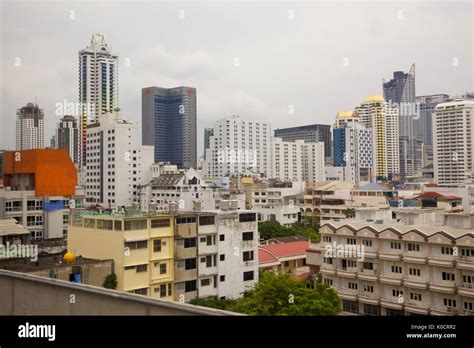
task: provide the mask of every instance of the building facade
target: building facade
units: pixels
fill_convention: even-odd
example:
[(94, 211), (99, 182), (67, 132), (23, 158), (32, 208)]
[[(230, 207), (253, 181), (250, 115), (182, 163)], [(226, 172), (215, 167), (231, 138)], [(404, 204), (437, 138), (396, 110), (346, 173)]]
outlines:
[(140, 200), (139, 191), (139, 186), (148, 183), (149, 166), (153, 163), (153, 147), (139, 145), (137, 125), (121, 118), (117, 111), (113, 113), (99, 115), (99, 121), (88, 125), (86, 142), (87, 148), (87, 155), (85, 175), (85, 183), (88, 203), (102, 204), (109, 208), (115, 208), (121, 206), (129, 206)]
[(415, 134), (416, 138), (422, 141), (424, 145), (428, 145), (428, 146), (433, 144), (433, 129), (432, 114), (438, 104), (448, 101), (449, 97), (447, 94), (435, 94), (437, 95), (416, 96), (416, 103), (419, 108), (419, 118), (415, 120)]
[(54, 138), (54, 144), (53, 148), (58, 149), (65, 149), (67, 150), (72, 161), (76, 164), (79, 162), (79, 134), (80, 136), (77, 119), (73, 116), (65, 115), (58, 124)]
[(16, 127), (16, 150), (44, 149), (44, 110), (39, 108), (38, 104), (28, 103), (27, 105), (17, 110)]
[(153, 86), (142, 89), (142, 145), (155, 146), (154, 161), (157, 162), (167, 161), (180, 167), (190, 168), (191, 167), (196, 168), (197, 162), (197, 102), (196, 89), (191, 87), (162, 88)]
[(324, 154), (326, 159), (326, 163), (330, 163), (330, 160), (332, 156), (331, 131), (331, 125), (313, 124), (314, 125), (309, 125), (289, 128), (277, 129), (274, 132), (274, 136), (280, 138), (284, 141), (291, 142), (297, 140), (302, 140), (306, 142), (314, 143), (323, 142), (325, 147), (325, 151)]
[(438, 104), (433, 114), (433, 153), (435, 182), (442, 185), (459, 184), (463, 183), (467, 180), (474, 177), (474, 100), (458, 99), (451, 102)]
[(235, 174), (254, 173), (269, 177), (272, 171), (272, 130), (270, 124), (259, 122), (245, 121), (237, 117), (218, 120), (214, 125), (209, 147), (206, 151), (206, 159), (203, 164), (203, 172), (205, 177), (222, 177), (228, 175)]
[(87, 125), (92, 122), (98, 122), (100, 115), (114, 111), (119, 105), (118, 68), (118, 55), (113, 53), (106, 40), (105, 34), (99, 33), (94, 33), (92, 37), (90, 45), (79, 52), (79, 91), (80, 119), (79, 125), (80, 133), (80, 160), (81, 166), (86, 166), (86, 135)]

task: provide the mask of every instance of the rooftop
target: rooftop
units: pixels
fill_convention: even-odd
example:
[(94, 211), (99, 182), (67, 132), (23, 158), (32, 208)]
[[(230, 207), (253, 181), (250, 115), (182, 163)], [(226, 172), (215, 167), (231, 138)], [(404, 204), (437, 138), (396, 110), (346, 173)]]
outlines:
[(282, 258), (300, 255), (306, 255), (306, 251), (309, 246), (309, 241), (305, 240), (306, 241), (299, 241), (283, 243), (276, 244), (260, 245), (259, 248), (259, 263), (265, 263), (276, 262), (280, 258)]

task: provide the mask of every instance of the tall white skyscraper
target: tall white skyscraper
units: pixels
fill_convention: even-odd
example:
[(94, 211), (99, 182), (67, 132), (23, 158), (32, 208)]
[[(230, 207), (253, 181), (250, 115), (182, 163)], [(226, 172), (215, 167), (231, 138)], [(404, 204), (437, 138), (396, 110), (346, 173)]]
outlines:
[(390, 103), (386, 102), (382, 96), (376, 95), (367, 97), (366, 99), (355, 111), (359, 117), (359, 123), (369, 129), (373, 129), (375, 134), (375, 163), (377, 178), (382, 179), (397, 179), (400, 174), (399, 139), (399, 129), (398, 125), (399, 117), (399, 111), (397, 107), (392, 107)]
[(236, 116), (236, 117), (218, 120), (214, 125), (213, 130), (213, 134), (209, 138), (209, 147), (206, 151), (206, 159), (203, 164), (203, 172), (206, 177), (222, 177), (228, 175), (240, 173), (255, 173), (267, 176), (271, 175), (272, 167), (271, 157), (272, 149), (271, 138), (272, 140), (272, 129), (270, 124), (259, 122), (249, 121), (245, 121)]
[(433, 113), (433, 147), (434, 171), (435, 181), (440, 185), (459, 184), (464, 182), (470, 178), (474, 178), (474, 100), (456, 99), (454, 101), (438, 104)]
[(118, 106), (118, 56), (112, 52), (106, 41), (105, 34), (97, 33), (92, 36), (90, 46), (80, 51), (79, 52), (79, 100), (81, 112), (80, 118), (81, 138), (81, 147), (80, 162), (85, 166), (85, 142), (87, 125), (92, 122), (97, 122), (100, 115), (114, 111)]
[(43, 109), (40, 109), (37, 104), (29, 103), (27, 105), (17, 110), (16, 129), (16, 150), (40, 149), (44, 148), (44, 113)]
[(134, 202), (139, 202), (139, 186), (149, 183), (149, 167), (153, 162), (153, 146), (141, 146), (139, 141), (137, 125), (121, 118), (118, 112), (99, 115), (99, 122), (92, 123), (87, 128), (87, 153), (85, 177), (87, 202), (101, 204), (111, 208), (123, 206), (129, 206)]

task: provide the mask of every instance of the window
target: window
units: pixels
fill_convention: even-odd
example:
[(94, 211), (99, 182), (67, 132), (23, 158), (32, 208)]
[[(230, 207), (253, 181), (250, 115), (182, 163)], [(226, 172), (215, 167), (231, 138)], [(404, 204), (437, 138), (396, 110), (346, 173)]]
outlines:
[(364, 239), (363, 241), (363, 245), (366, 247), (372, 247), (372, 240), (370, 240)]
[(156, 228), (169, 227), (170, 225), (170, 220), (168, 219), (152, 219), (151, 222), (151, 228)]
[(419, 269), (413, 268), (409, 268), (409, 274), (413, 276), (421, 276), (421, 270)]
[(32, 231), (30, 232), (31, 238), (32, 239), (42, 239), (43, 237), (43, 231)]
[(466, 302), (465, 300), (464, 305), (464, 310), (471, 311), (473, 311), (474, 309), (474, 302)]
[(396, 249), (400, 250), (401, 248), (401, 243), (399, 242), (390, 242), (390, 249)]
[(442, 279), (445, 281), (454, 281), (455, 279), (455, 274), (453, 273), (446, 272), (442, 272)]
[(473, 257), (474, 255), (474, 249), (468, 248), (461, 248), (461, 256), (464, 257)]
[(139, 289), (136, 289), (131, 291), (131, 293), (142, 295), (147, 295), (148, 293), (148, 288), (143, 288)]
[(474, 281), (474, 276), (468, 275), (463, 275), (462, 278), (464, 283), (472, 284)]
[(254, 213), (243, 213), (239, 215), (239, 222), (251, 222), (256, 221), (256, 214)]
[(420, 250), (420, 246), (419, 244), (409, 243), (407, 245), (407, 249), (408, 251), (412, 251), (419, 252)]
[(410, 295), (410, 299), (414, 301), (422, 301), (422, 295), (418, 293), (415, 293), (411, 292)]
[(142, 264), (144, 265), (137, 265), (136, 268), (136, 272), (138, 273), (142, 272), (146, 272), (148, 268), (148, 265), (146, 264)]
[(147, 220), (128, 220), (130, 221), (125, 221), (124, 225), (125, 229), (125, 231), (134, 230), (140, 230), (147, 229)]
[(328, 278), (324, 278), (324, 284), (332, 286), (333, 284), (333, 280)]
[(391, 269), (392, 273), (400, 273), (401, 275), (402, 271), (402, 267), (401, 266), (393, 265), (392, 264)]
[(129, 242), (125, 242), (125, 247), (127, 247), (131, 250), (136, 249), (142, 249), (147, 248), (147, 243), (149, 243), (145, 240), (146, 241), (139, 241)]
[(207, 236), (206, 239), (206, 245), (208, 246), (215, 245), (216, 243), (216, 236), (214, 235), (210, 236)]
[(27, 226), (39, 226), (43, 225), (43, 216), (39, 215), (40, 216), (27, 216)]
[(220, 241), (224, 241), (225, 240), (225, 236), (226, 235), (223, 234), (219, 235), (219, 239)]
[(244, 262), (249, 261), (255, 260), (254, 259), (254, 251), (247, 251), (243, 252), (243, 260)]
[(356, 239), (354, 238), (347, 238), (347, 244), (352, 245), (356, 245)]
[[(5, 211), (8, 212), (12, 212), (21, 211), (22, 209), (22, 202), (20, 201), (10, 201), (5, 203)], [(34, 209), (29, 209), (29, 205), (28, 207), (28, 210), (36, 210)], [(29, 200), (28, 203), (30, 202)]]
[(246, 281), (254, 280), (254, 271), (248, 271), (243, 273), (243, 280)]
[(323, 261), (324, 263), (332, 265), (333, 263), (333, 259), (328, 257), (323, 257)]
[(342, 303), (343, 311), (349, 312), (352, 313), (359, 313), (358, 302), (356, 301), (344, 300), (343, 298)]
[(225, 282), (225, 275), (221, 275), (220, 278), (220, 282)]
[(165, 263), (160, 263), (160, 275), (166, 274), (167, 272), (167, 264)]
[(374, 268), (373, 266), (375, 265), (371, 262), (363, 262), (363, 269), (369, 270), (373, 270)]
[(374, 287), (371, 285), (364, 285), (364, 292), (373, 293), (374, 291)]
[(243, 240), (245, 241), (249, 241), (253, 240), (253, 232), (243, 232), (242, 237)]
[(353, 282), (349, 282), (348, 284), (348, 288), (353, 290), (357, 290), (358, 288), (358, 284)]
[(197, 283), (196, 279), (191, 281), (186, 281), (185, 284), (185, 292), (189, 292), (196, 291)]
[(443, 301), (445, 306), (450, 307), (456, 307), (456, 300), (447, 298), (444, 298)]
[(441, 246), (441, 253), (447, 255), (453, 255), (454, 250), (453, 247), (443, 246)]
[[(28, 200), (27, 203), (27, 210), (29, 211), (42, 210), (42, 201), (32, 200)], [(21, 209), (21, 202), (7, 202), (7, 206), (8, 208), (8, 203), (20, 203), (20, 211)]]
[(117, 231), (122, 231), (122, 221), (118, 220), (114, 220), (114, 230)]
[(185, 238), (184, 241), (184, 248), (191, 248), (196, 247), (196, 238)]
[(203, 279), (201, 280), (201, 284), (202, 288), (204, 286), (209, 286), (210, 284), (210, 278), (206, 278), (208, 279)]
[(220, 261), (225, 261), (225, 254), (221, 254), (220, 257)]
[(403, 292), (402, 290), (394, 289), (392, 291), (392, 295), (393, 297), (397, 297), (397, 298), (401, 296), (403, 296)]
[(185, 270), (196, 269), (196, 259), (194, 258), (189, 258), (191, 259), (186, 259), (185, 262)]
[(215, 223), (215, 216), (200, 216), (199, 219), (199, 225), (201, 226), (210, 225), (214, 225)]
[(369, 316), (380, 316), (380, 306), (378, 305), (364, 304), (364, 315)]
[(159, 291), (160, 289), (160, 297), (166, 297), (167, 295), (167, 288), (166, 284), (160, 284)]
[(323, 242), (332, 242), (332, 237), (330, 236), (324, 235), (322, 239), (323, 239)]
[(161, 252), (162, 250), (162, 240), (160, 239), (155, 239), (157, 240), (153, 240), (153, 252)]
[(185, 224), (196, 223), (196, 217), (180, 217), (176, 219), (176, 224)]

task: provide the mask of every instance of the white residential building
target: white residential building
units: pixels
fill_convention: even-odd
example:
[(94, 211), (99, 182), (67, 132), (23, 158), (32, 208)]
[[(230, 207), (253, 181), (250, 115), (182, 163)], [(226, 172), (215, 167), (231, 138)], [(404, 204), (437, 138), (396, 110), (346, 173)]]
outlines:
[(248, 210), (221, 209), (217, 211), (218, 227), (218, 298), (237, 298), (242, 297), (242, 293), (254, 287), (259, 278), (258, 267), (258, 230), (256, 213)]
[(142, 146), (139, 141), (137, 125), (120, 117), (118, 112), (99, 115), (99, 122), (88, 125), (87, 132), (87, 145), (86, 190), (88, 203), (102, 204), (110, 208), (129, 206), (134, 202), (139, 202), (138, 187), (147, 183), (149, 167), (153, 162), (153, 146)]
[(271, 174), (272, 166), (271, 158), (272, 146), (271, 140), (272, 136), (272, 130), (271, 125), (263, 122), (245, 121), (236, 116), (235, 117), (218, 120), (214, 125), (213, 130), (213, 135), (209, 136), (209, 148), (206, 149), (205, 161), (203, 163), (203, 172), (206, 177), (222, 177), (228, 175), (235, 174), (254, 173), (263, 174), (268, 177)]
[(303, 146), (303, 180), (310, 183), (321, 182), (325, 181), (325, 169), (324, 152), (325, 154), (324, 142), (319, 142), (317, 143), (305, 143)]
[(80, 155), (80, 161), (81, 165), (85, 165), (86, 155), (86, 131), (88, 123), (99, 121), (99, 115), (114, 111), (118, 106), (118, 98), (119, 94), (118, 83), (118, 56), (112, 52), (106, 41), (105, 34), (99, 33), (95, 33), (92, 37), (90, 45), (79, 52), (79, 94), (80, 116), (80, 146), (81, 150)]
[(457, 99), (457, 100), (450, 102), (438, 104), (433, 113), (433, 148), (434, 170), (435, 182), (442, 185), (459, 184), (463, 183), (470, 178), (474, 178), (474, 100)]
[(168, 212), (171, 204), (176, 211), (191, 211), (212, 210), (216, 208), (213, 190), (192, 167), (184, 173), (165, 173), (154, 178), (147, 184), (140, 187), (140, 206), (142, 211), (148, 211), (152, 209), (158, 212)]
[(43, 109), (40, 109), (37, 104), (29, 103), (27, 105), (17, 110), (16, 129), (16, 150), (21, 150), (40, 149), (44, 148), (44, 113)]
[(474, 241), (471, 228), (462, 229), (449, 227), (426, 227), (420, 226), (330, 222), (320, 228), (321, 242), (316, 248), (320, 251), (322, 282), (335, 288), (341, 300), (343, 314), (380, 315), (398, 316), (403, 315), (474, 315)]
[(355, 111), (359, 117), (359, 123), (369, 129), (373, 129), (375, 138), (375, 165), (377, 177), (382, 178), (396, 178), (400, 175), (399, 132), (398, 122), (399, 120), (399, 112), (398, 108), (394, 107), (389, 103), (385, 101), (383, 96), (368, 96), (366, 99)]

